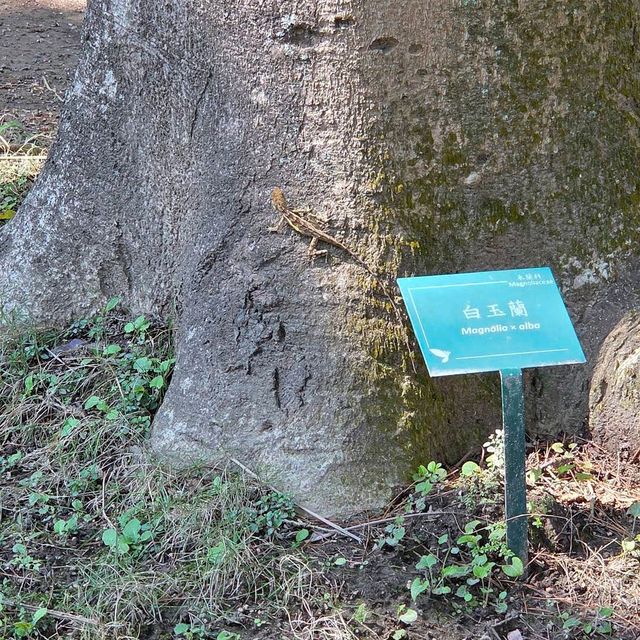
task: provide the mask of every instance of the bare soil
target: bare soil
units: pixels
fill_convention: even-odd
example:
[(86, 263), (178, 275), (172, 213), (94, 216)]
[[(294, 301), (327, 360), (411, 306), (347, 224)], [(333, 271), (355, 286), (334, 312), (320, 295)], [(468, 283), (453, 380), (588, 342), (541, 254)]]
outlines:
[(0, 113), (22, 122), (27, 130), (40, 133), (51, 133), (56, 127), (61, 101), (74, 70), (80, 45), (81, 26), (86, 4), (84, 0), (0, 0)]

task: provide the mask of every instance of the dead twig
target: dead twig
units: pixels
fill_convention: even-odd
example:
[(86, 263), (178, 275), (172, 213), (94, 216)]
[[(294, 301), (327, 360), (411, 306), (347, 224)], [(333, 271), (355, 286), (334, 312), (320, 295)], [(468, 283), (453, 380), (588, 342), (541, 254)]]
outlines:
[[(339, 525), (318, 514), (307, 508), (295, 503), (297, 508), (298, 508), (312, 518), (321, 522), (342, 535), (355, 540), (358, 544), (362, 545), (363, 543), (362, 539)], [(243, 464), (234, 458), (230, 458), (230, 460), (248, 475), (256, 480), (269, 487), (273, 491), (278, 491), (276, 488), (263, 482), (256, 474)]]
[[(88, 618), (78, 615), (51, 609), (47, 609), (47, 615), (48, 615), (54, 618), (86, 626), (102, 626), (100, 621)], [(2, 602), (5, 606), (18, 609), (19, 608), (34, 612), (41, 608), (36, 606), (19, 603), (5, 597)]]

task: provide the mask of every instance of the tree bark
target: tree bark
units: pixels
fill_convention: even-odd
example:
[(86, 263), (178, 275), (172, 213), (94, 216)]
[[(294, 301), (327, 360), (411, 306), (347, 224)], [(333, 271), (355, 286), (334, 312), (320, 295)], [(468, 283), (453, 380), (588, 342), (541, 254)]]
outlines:
[[(637, 2), (533, 3), (432, 0), (198, 0), (94, 0), (87, 11), (82, 58), (67, 97), (58, 139), (41, 178), (14, 221), (2, 230), (0, 286), (7, 305), (26, 309), (34, 320), (60, 323), (96, 309), (116, 294), (135, 312), (175, 316), (177, 361), (174, 378), (154, 425), (152, 444), (161, 455), (180, 461), (201, 457), (216, 461), (234, 457), (327, 514), (341, 515), (379, 506), (427, 455), (456, 460), (487, 431), (499, 426), (499, 394), (494, 375), (433, 382), (406, 350), (408, 328), (399, 322), (385, 293), (397, 275), (552, 265), (562, 285), (589, 356), (625, 310), (637, 304), (638, 143)], [(540, 430), (575, 429), (586, 417), (589, 367), (530, 375), (529, 414)], [(345, 252), (331, 246), (325, 259), (308, 260), (306, 242), (294, 231), (269, 232), (278, 220), (268, 201), (273, 186), (282, 187), (291, 204), (330, 218), (327, 229), (387, 280), (384, 288)]]

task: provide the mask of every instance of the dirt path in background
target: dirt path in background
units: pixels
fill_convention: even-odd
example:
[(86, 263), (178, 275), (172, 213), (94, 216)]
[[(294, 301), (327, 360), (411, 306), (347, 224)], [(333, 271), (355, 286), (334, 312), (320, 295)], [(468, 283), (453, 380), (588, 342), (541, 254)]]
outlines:
[(30, 132), (53, 132), (56, 127), (61, 103), (59, 97), (63, 95), (74, 70), (80, 45), (81, 26), (86, 4), (85, 0), (0, 0), (0, 118), (20, 120)]

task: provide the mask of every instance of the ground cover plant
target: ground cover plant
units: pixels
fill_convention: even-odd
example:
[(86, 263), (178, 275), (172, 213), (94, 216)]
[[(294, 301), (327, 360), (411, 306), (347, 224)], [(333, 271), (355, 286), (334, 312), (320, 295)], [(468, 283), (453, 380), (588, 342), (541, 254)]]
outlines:
[(350, 525), (346, 531), (301, 517), (292, 500), (238, 470), (218, 469), (196, 464), (178, 471), (161, 467), (144, 448), (151, 422), (170, 380), (173, 364), (170, 328), (142, 316), (132, 318), (121, 311), (115, 298), (95, 317), (77, 322), (65, 330), (35, 330), (13, 315), (2, 317), (0, 393), (0, 637), (13, 638), (207, 638), (384, 639), (492, 637), (497, 638), (637, 638), (640, 605), (638, 535), (639, 502), (633, 488), (604, 471), (588, 448), (559, 442), (533, 451), (528, 464), (532, 541), (529, 575), (506, 546), (501, 504), (503, 455), (501, 432), (496, 432), (484, 446), (485, 462), (467, 462), (451, 474), (434, 461), (417, 468), (412, 485), (402, 491), (386, 512)]
[(32, 134), (26, 131), (22, 123), (6, 114), (0, 117), (0, 224), (4, 224), (14, 217), (19, 206), (22, 202), (43, 166), (47, 154), (46, 149), (49, 143), (49, 137), (42, 134)]
[(265, 610), (284, 606), (309, 590), (309, 573), (303, 556), (276, 547), (275, 534), (293, 509), (289, 499), (225, 472), (197, 466), (178, 473), (158, 467), (143, 451), (152, 416), (161, 400), (172, 372), (170, 331), (141, 317), (128, 321), (117, 313), (115, 300), (97, 317), (76, 323), (65, 331), (27, 331), (12, 318), (5, 318), (0, 354), (2, 373), (0, 381), (0, 485), (2, 489), (0, 619), (1, 637), (61, 636), (73, 633), (83, 637), (132, 637), (155, 625), (176, 626), (184, 638), (215, 618), (217, 625), (244, 619), (242, 607), (245, 601), (260, 602)]

